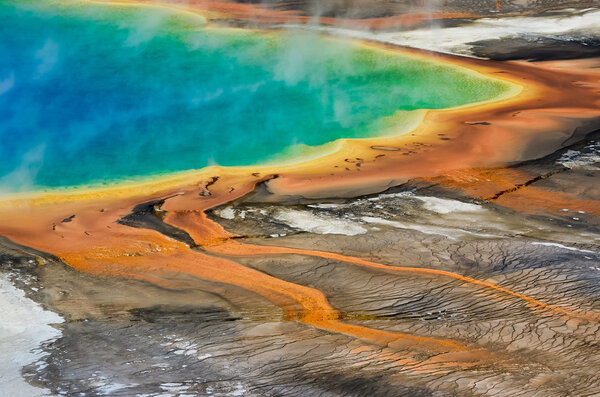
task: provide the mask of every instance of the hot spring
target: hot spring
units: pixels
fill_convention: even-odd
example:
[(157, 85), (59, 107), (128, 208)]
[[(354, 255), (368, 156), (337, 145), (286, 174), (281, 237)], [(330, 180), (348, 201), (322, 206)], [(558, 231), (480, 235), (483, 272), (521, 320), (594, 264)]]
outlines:
[(510, 90), (506, 83), (459, 68), (368, 47), (359, 43), (295, 32), (260, 32), (252, 30), (208, 27), (202, 17), (178, 10), (151, 6), (112, 5), (77, 2), (39, 1), (4, 1), (0, 3), (0, 159), (0, 190), (11, 191), (103, 184), (206, 167), (213, 164), (228, 166), (260, 164), (303, 152), (297, 148), (315, 147), (342, 138), (366, 138), (390, 133), (401, 119), (410, 118), (414, 110), (447, 108), (494, 99)]

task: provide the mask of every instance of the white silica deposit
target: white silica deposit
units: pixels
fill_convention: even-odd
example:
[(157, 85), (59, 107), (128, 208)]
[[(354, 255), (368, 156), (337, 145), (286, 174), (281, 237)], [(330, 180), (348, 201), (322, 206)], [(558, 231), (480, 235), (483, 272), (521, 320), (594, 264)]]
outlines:
[(485, 212), (484, 208), (476, 204), (466, 203), (457, 200), (445, 199), (428, 196), (413, 196), (414, 198), (423, 202), (423, 207), (428, 210), (440, 214), (447, 214), (457, 212), (461, 213), (472, 212)]
[(23, 291), (13, 286), (6, 274), (0, 274), (0, 396), (39, 396), (50, 395), (49, 391), (32, 386), (25, 381), (21, 375), (21, 371), (24, 366), (36, 362), (44, 355), (39, 349), (41, 343), (60, 337), (61, 332), (49, 324), (61, 323), (65, 320), (54, 312), (45, 310), (33, 300), (27, 298)]
[[(571, 15), (513, 16), (490, 18), (479, 18), (470, 23), (460, 26), (446, 27), (442, 26), (394, 31), (374, 32), (355, 29), (328, 27), (311, 27), (311, 29), (352, 38), (360, 38), (403, 46), (411, 47), (445, 53), (473, 56), (471, 43), (482, 40), (491, 40), (509, 37), (525, 37), (532, 38), (552, 36), (562, 36), (568, 38), (572, 36), (578, 36), (583, 32), (590, 38), (598, 38), (600, 34), (600, 9), (590, 9)], [(297, 25), (289, 25), (298, 28), (303, 28)]]
[(277, 211), (273, 214), (273, 218), (294, 228), (304, 231), (317, 234), (338, 234), (352, 236), (366, 233), (368, 230), (356, 222), (341, 218), (337, 218), (332, 216), (320, 215), (315, 214), (310, 211), (306, 211), (290, 209), (282, 209)]

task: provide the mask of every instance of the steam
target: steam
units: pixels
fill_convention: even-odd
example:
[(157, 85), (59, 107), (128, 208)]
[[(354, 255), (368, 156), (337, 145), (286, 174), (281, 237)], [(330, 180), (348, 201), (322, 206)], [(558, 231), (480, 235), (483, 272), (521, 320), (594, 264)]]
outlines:
[(59, 48), (58, 44), (54, 41), (52, 39), (48, 38), (42, 48), (41, 48), (35, 53), (34, 57), (38, 63), (37, 71), (34, 77), (36, 79), (41, 78), (52, 70), (58, 62), (59, 58)]
[(12, 89), (14, 87), (15, 83), (15, 76), (14, 72), (11, 72), (8, 77), (2, 80), (0, 80), (0, 96), (6, 93)]
[[(0, 178), (0, 185), (9, 191), (23, 191), (54, 177), (51, 170), (58, 170), (55, 183), (87, 183), (88, 172), (95, 182), (159, 172), (176, 171), (188, 166), (187, 158), (199, 158), (195, 169), (221, 161), (225, 166), (231, 154), (237, 162), (254, 157), (247, 154), (266, 150), (279, 151), (286, 145), (319, 145), (325, 143), (323, 136), (330, 133), (336, 138), (369, 133), (375, 119), (393, 115), (398, 98), (415, 103), (423, 99), (399, 79), (390, 88), (385, 79), (370, 87), (369, 73), (385, 73), (389, 65), (366, 56), (361, 47), (337, 38), (325, 38), (315, 31), (319, 15), (335, 15), (340, 8), (350, 16), (354, 12), (346, 0), (329, 3), (315, 2), (308, 31), (292, 28), (277, 33), (221, 34), (198, 29), (199, 22), (173, 10), (125, 6), (107, 7), (100, 12), (92, 4), (74, 12), (74, 25), (69, 25), (68, 15), (56, 15), (57, 21), (44, 28), (43, 33), (30, 32), (32, 38), (47, 37), (41, 46), (25, 52), (32, 76), (40, 82), (22, 81), (17, 69), (0, 79), (0, 95), (8, 99), (11, 134), (25, 134), (19, 154), (30, 149), (21, 159), (17, 155), (2, 170), (10, 173)], [(81, 36), (69, 31), (82, 16), (91, 22), (90, 29), (81, 28)], [(250, 137), (239, 150), (229, 133), (246, 134)], [(99, 35), (95, 54), (98, 58), (88, 57), (90, 35)], [(287, 108), (278, 112), (268, 112), (281, 104), (280, 94)], [(102, 62), (100, 56), (115, 57), (116, 62)], [(67, 29), (69, 44), (64, 43), (61, 29)], [(136, 61), (139, 54), (145, 55), (143, 64)], [(116, 72), (124, 79), (110, 79)], [(261, 130), (260, 138), (250, 135)], [(70, 170), (70, 163), (81, 165)], [(363, 115), (378, 115), (370, 119)], [(165, 155), (153, 158), (157, 152)]]
[(600, 37), (600, 26), (598, 22), (600, 18), (600, 11), (594, 10), (578, 15), (565, 16), (561, 17), (550, 14), (549, 16), (489, 18), (481, 18), (466, 26), (431, 29), (422, 29), (400, 32), (383, 32), (370, 35), (372, 39), (389, 43), (431, 50), (439, 52), (466, 55), (471, 55), (471, 43), (475, 41), (499, 39), (505, 37), (546, 37), (550, 36), (577, 37), (583, 32), (590, 37)]
[(124, 42), (124, 46), (129, 47), (138, 47), (152, 40), (159, 32), (164, 25), (167, 15), (164, 13), (157, 13), (144, 13), (142, 17), (137, 17), (133, 24), (130, 20), (125, 24), (121, 24), (119, 28), (128, 30), (129, 33)]
[[(274, 80), (283, 81), (289, 86), (294, 86), (301, 82), (308, 82), (310, 87), (319, 87), (325, 85), (331, 75), (343, 75), (351, 72), (351, 50), (349, 46), (343, 45), (330, 45), (325, 41), (319, 38), (316, 32), (301, 32), (290, 30), (283, 36), (283, 43), (280, 47), (274, 71)], [(333, 62), (337, 65), (342, 65), (342, 69), (332, 70)], [(315, 46), (321, 46), (323, 51), (315, 51)]]
[(35, 185), (35, 179), (42, 166), (44, 157), (45, 144), (41, 144), (24, 154), (21, 163), (16, 169), (0, 178), (0, 193), (12, 193), (32, 190)]

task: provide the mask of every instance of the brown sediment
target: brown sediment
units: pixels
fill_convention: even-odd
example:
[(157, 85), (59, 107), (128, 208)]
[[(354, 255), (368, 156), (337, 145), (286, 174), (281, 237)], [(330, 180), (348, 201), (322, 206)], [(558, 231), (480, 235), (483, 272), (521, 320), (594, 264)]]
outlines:
[(469, 284), (485, 288), (501, 294), (513, 296), (525, 302), (534, 308), (542, 311), (557, 314), (563, 316), (576, 317), (589, 320), (600, 320), (600, 314), (592, 313), (584, 313), (574, 309), (550, 305), (527, 295), (513, 291), (490, 282), (479, 280), (452, 272), (422, 267), (392, 266), (382, 264), (368, 260), (340, 254), (328, 252), (281, 247), (246, 244), (233, 240), (233, 236), (216, 223), (209, 220), (203, 212), (186, 211), (169, 213), (165, 218), (165, 222), (188, 232), (198, 245), (208, 252), (214, 253), (229, 257), (244, 256), (260, 256), (276, 254), (293, 254), (310, 256), (350, 263), (395, 273), (423, 274), (430, 276), (438, 276), (450, 278)]
[[(214, 167), (148, 182), (100, 189), (38, 194), (9, 198), (0, 202), (0, 234), (20, 244), (53, 254), (77, 270), (98, 274), (141, 279), (163, 286), (172, 285), (170, 274), (182, 273), (214, 282), (236, 285), (266, 298), (283, 309), (287, 318), (333, 332), (348, 334), (379, 345), (422, 350), (439, 354), (470, 350), (460, 342), (382, 331), (342, 322), (338, 311), (331, 307), (323, 293), (315, 289), (287, 282), (246, 267), (233, 261), (196, 251), (153, 230), (137, 229), (116, 223), (138, 204), (159, 199), (164, 200), (165, 222), (185, 230), (209, 253), (226, 255), (301, 254), (347, 262), (393, 272), (406, 272), (447, 277), (518, 298), (541, 310), (567, 316), (593, 318), (597, 316), (553, 306), (494, 284), (446, 271), (414, 267), (396, 267), (333, 253), (247, 245), (235, 242), (219, 225), (206, 219), (203, 211), (239, 198), (253, 190), (258, 182), (266, 182), (273, 201), (289, 195), (306, 197), (347, 196), (370, 192), (417, 177), (433, 177), (452, 174), (451, 170), (493, 166), (538, 157), (559, 148), (576, 128), (591, 128), (591, 121), (600, 117), (596, 74), (556, 72), (556, 65), (541, 68), (531, 64), (490, 62), (438, 55), (416, 50), (401, 50), (405, 53), (469, 68), (485, 75), (506, 80), (523, 87), (521, 94), (494, 102), (453, 109), (429, 111), (424, 120), (412, 133), (396, 137), (358, 140), (343, 140), (340, 149), (315, 161), (295, 165), (227, 168)], [(515, 180), (527, 180), (525, 176), (516, 174), (506, 178), (493, 172), (481, 175), (476, 171), (461, 174), (455, 179), (471, 190), (473, 197), (487, 197), (513, 185)], [(250, 12), (241, 5), (224, 2), (208, 2), (223, 13)], [(361, 166), (343, 172), (346, 158), (361, 158)], [(518, 194), (525, 194), (543, 199), (539, 190), (521, 189)], [(386, 151), (385, 157), (379, 157), (378, 147), (400, 149)], [(388, 46), (370, 43), (384, 51), (399, 51)], [(481, 184), (482, 177), (490, 179), (491, 183)], [(275, 18), (270, 11), (264, 18)], [(421, 362), (411, 364), (419, 368)]]
[(496, 203), (523, 213), (536, 214), (547, 212), (555, 214), (562, 214), (564, 209), (568, 209), (572, 211), (580, 211), (600, 217), (600, 200), (584, 200), (577, 197), (577, 195), (536, 186), (535, 183), (561, 173), (558, 171), (553, 171), (542, 174), (534, 174), (510, 167), (502, 167), (500, 168), (470, 169), (452, 171), (426, 180), (457, 189), (472, 197)]
[(569, 209), (572, 211), (580, 211), (600, 217), (600, 201), (594, 200), (581, 200), (571, 194), (534, 187), (528, 187), (527, 189), (523, 189), (499, 198), (496, 202), (501, 205), (512, 208), (521, 212), (536, 214), (543, 210), (557, 214), (561, 213), (563, 209)]
[[(137, 229), (114, 223), (132, 209), (132, 204), (102, 202), (103, 213), (97, 210), (98, 203), (94, 203), (93, 208), (87, 203), (75, 209), (76, 215), (70, 222), (57, 225), (52, 231), (49, 227), (57, 217), (54, 213), (74, 209), (73, 203), (62, 203), (48, 204), (32, 208), (25, 218), (31, 217), (34, 223), (24, 224), (18, 221), (24, 214), (14, 214), (3, 219), (10, 223), (0, 226), (0, 233), (22, 244), (55, 254), (64, 262), (79, 271), (95, 274), (144, 280), (171, 289), (178, 284), (171, 277), (176, 274), (187, 274), (203, 280), (234, 285), (262, 296), (283, 309), (287, 321), (298, 321), (324, 330), (346, 334), (380, 346), (388, 346), (437, 354), (455, 351), (469, 350), (467, 346), (459, 342), (443, 339), (388, 332), (342, 322), (338, 311), (331, 307), (323, 293), (315, 289), (284, 281), (225, 259), (212, 256), (193, 250), (184, 243), (172, 240), (157, 232), (145, 229)], [(222, 182), (213, 187), (213, 196), (206, 198), (196, 195), (173, 195), (166, 199), (166, 206), (178, 207), (188, 205), (203, 209), (240, 196), (253, 189), (256, 182), (251, 182), (244, 185), (237, 185), (236, 193), (227, 196), (228, 186)], [(201, 228), (207, 236), (214, 235), (219, 226), (207, 221)], [(205, 184), (201, 182), (194, 192), (205, 190)]]

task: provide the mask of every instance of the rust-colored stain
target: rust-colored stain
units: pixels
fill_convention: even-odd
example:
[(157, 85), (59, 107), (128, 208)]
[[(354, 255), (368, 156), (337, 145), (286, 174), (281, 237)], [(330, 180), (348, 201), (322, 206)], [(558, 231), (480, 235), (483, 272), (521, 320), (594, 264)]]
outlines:
[(552, 175), (529, 173), (512, 168), (492, 168), (490, 169), (469, 169), (450, 172), (443, 175), (424, 179), (443, 185), (459, 189), (472, 197), (494, 202), (498, 204), (524, 213), (535, 214), (546, 212), (557, 214), (561, 214), (563, 209), (568, 209), (572, 211), (580, 211), (600, 217), (600, 200), (583, 200), (570, 193), (552, 190), (542, 187), (535, 186), (535, 182), (540, 181)]
[(207, 219), (204, 213), (194, 212), (167, 214), (165, 222), (187, 231), (197, 244), (209, 252), (231, 257), (240, 256), (262, 256), (272, 254), (294, 254), (310, 256), (350, 263), (395, 273), (407, 273), (450, 278), (469, 284), (485, 288), (504, 295), (509, 295), (522, 300), (534, 308), (555, 313), (561, 315), (597, 320), (600, 318), (600, 314), (590, 313), (583, 313), (573, 309), (549, 305), (534, 298), (518, 292), (513, 291), (493, 283), (476, 279), (447, 271), (420, 267), (390, 266), (355, 257), (328, 252), (280, 247), (243, 244), (232, 239), (233, 235), (224, 230), (221, 226)]

